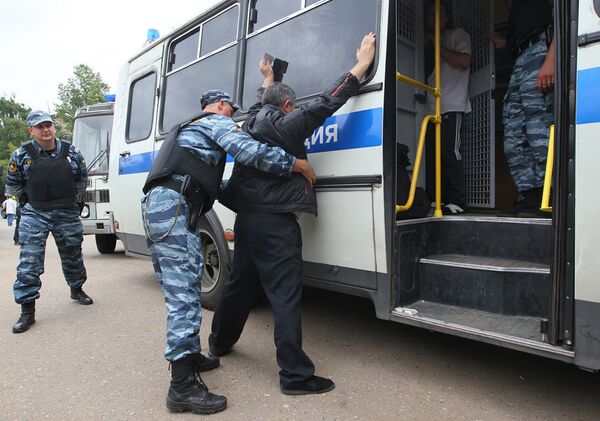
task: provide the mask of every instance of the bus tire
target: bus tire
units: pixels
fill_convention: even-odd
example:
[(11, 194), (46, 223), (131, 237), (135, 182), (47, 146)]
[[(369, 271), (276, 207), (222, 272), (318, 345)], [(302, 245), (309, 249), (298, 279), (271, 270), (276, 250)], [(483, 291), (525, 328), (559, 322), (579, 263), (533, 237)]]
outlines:
[(222, 290), (229, 277), (229, 249), (223, 235), (223, 230), (215, 217), (216, 222), (211, 223), (212, 218), (208, 218), (205, 216), (200, 219), (198, 226), (200, 234), (204, 256), (204, 265), (203, 276), (200, 281), (201, 291), (201, 305), (205, 308), (211, 310), (215, 310), (218, 304)]
[(114, 253), (117, 239), (116, 235), (112, 234), (95, 234), (96, 245), (98, 250), (101, 254), (110, 254)]

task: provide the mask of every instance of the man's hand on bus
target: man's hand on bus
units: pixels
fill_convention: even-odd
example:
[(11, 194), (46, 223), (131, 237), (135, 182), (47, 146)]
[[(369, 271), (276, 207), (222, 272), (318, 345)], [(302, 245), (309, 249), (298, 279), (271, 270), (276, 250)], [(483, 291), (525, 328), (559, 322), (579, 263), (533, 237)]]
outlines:
[(266, 88), (272, 85), (274, 81), (274, 74), (273, 70), (272, 63), (268, 61), (263, 57), (259, 64), (260, 71), (264, 78), (263, 82), (262, 87)]
[(376, 38), (374, 33), (371, 32), (362, 39), (360, 47), (356, 52), (357, 64), (349, 71), (359, 80), (361, 80), (374, 60), (375, 54), (375, 48)]
[(292, 169), (293, 172), (297, 172), (302, 174), (307, 181), (313, 186), (316, 180), (316, 175), (312, 166), (308, 162), (307, 160), (303, 159), (296, 159), (296, 160)]

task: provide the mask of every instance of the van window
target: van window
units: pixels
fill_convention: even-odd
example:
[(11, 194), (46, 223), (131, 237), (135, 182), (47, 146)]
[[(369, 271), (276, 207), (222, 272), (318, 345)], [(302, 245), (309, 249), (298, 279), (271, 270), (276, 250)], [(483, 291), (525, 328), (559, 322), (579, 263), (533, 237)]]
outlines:
[(250, 28), (249, 32), (254, 32), (272, 23), (301, 9), (301, 0), (289, 0), (285, 1), (277, 0), (254, 0), (254, 7), (256, 21), (250, 23)]
[(237, 40), (238, 18), (238, 7), (234, 7), (219, 15), (207, 22), (203, 24), (200, 56), (203, 56), (212, 52), (228, 44)]
[(156, 73), (150, 73), (133, 82), (130, 89), (130, 97), (126, 136), (127, 142), (131, 142), (148, 138), (150, 134), (151, 130), (153, 115), (155, 93), (156, 81)]
[(183, 37), (175, 41), (171, 44), (170, 51), (168, 71), (175, 69), (196, 59), (198, 54), (199, 34), (199, 28), (197, 28)]
[[(236, 4), (223, 12), (201, 23), (197, 29), (200, 34), (200, 49), (192, 59), (188, 59), (183, 68), (179, 64), (179, 57), (174, 58), (178, 65), (169, 69), (163, 85), (162, 113), (160, 125), (161, 133), (165, 133), (176, 125), (193, 118), (201, 113), (200, 98), (204, 91), (211, 89), (222, 89), (234, 95), (234, 81), (236, 74), (236, 58), (237, 46), (234, 44), (237, 40), (239, 17), (239, 5)], [(171, 45), (175, 45), (180, 40), (176, 40)], [(171, 55), (174, 50), (170, 47)], [(225, 46), (223, 50), (217, 51)]]
[[(294, 89), (299, 99), (322, 91), (356, 63), (356, 50), (365, 34), (369, 32), (377, 33), (377, 18), (380, 5), (380, 1), (348, 0), (331, 0), (260, 33), (248, 37), (242, 105), (247, 110), (255, 101), (257, 88), (262, 85), (262, 76), (258, 68), (258, 64), (265, 52), (289, 62), (288, 68), (283, 81)], [(259, 5), (264, 0), (258, 0)]]
[(202, 94), (209, 89), (222, 89), (233, 95), (235, 72), (236, 47), (232, 46), (220, 52), (197, 62), (181, 70), (167, 76), (164, 87), (165, 93), (164, 97), (163, 112), (161, 128), (162, 132), (168, 131), (174, 126), (192, 118), (201, 113), (200, 99)]

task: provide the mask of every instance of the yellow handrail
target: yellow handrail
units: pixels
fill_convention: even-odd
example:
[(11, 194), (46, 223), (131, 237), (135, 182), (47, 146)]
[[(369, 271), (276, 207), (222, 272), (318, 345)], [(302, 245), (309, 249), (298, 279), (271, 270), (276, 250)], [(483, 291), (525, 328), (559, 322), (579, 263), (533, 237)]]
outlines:
[(548, 145), (548, 154), (547, 159), (545, 176), (543, 189), (542, 200), (540, 210), (546, 212), (552, 212), (552, 206), (550, 206), (550, 194), (552, 183), (553, 168), (554, 158), (554, 146), (555, 126), (550, 124), (549, 140)]
[(403, 205), (396, 205), (396, 212), (406, 211), (410, 209), (412, 205), (414, 200), (415, 194), (422, 157), (427, 129), (428, 124), (431, 120), (435, 119), (435, 115), (427, 115), (422, 121), (418, 145), (416, 153), (415, 161), (407, 203)]
[(421, 127), (411, 182), (408, 200), (405, 205), (396, 205), (396, 212), (407, 211), (411, 207), (414, 200), (419, 171), (428, 123), (432, 120), (435, 124), (435, 183), (436, 187), (435, 192), (435, 197), (436, 205), (434, 215), (436, 217), (442, 217), (441, 204), (441, 87), (441, 74), (440, 70), (441, 66), (440, 21), (440, 10), (441, 0), (435, 0), (435, 29), (434, 33), (435, 55), (435, 86), (433, 87), (417, 81), (396, 71), (396, 76), (397, 80), (401, 81), (430, 93), (435, 97), (435, 115), (427, 115), (423, 120)]

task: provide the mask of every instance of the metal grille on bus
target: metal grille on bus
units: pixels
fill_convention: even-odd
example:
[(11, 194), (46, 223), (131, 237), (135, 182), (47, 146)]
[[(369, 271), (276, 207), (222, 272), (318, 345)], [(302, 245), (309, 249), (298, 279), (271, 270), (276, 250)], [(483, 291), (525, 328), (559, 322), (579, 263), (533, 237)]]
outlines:
[(466, 180), (467, 202), (469, 206), (478, 207), (488, 207), (494, 202), (495, 190), (493, 182), (491, 163), (493, 159), (493, 151), (490, 140), (490, 108), (491, 92), (485, 92), (471, 99), (472, 103), (472, 112), (465, 115), (461, 135), (463, 148), (462, 153)]
[(463, 0), (459, 2), (453, 2), (453, 8), (452, 17), (453, 23), (467, 31), (471, 38), (471, 70), (470, 91), (472, 107), (472, 112), (465, 115), (461, 134), (462, 150), (466, 180), (467, 196), (467, 205), (471, 207), (482, 207), (489, 208), (495, 206), (495, 181), (494, 116), (494, 104), (491, 100), (491, 93), (493, 89), (493, 79), (492, 75), (493, 59), (491, 43), (485, 38), (491, 31), (491, 2), (479, 0)]
[(490, 43), (486, 37), (490, 32), (490, 24), (489, 20), (490, 12), (490, 3), (486, 1), (476, 0), (463, 0), (455, 3), (453, 11), (452, 21), (457, 23), (470, 35), (472, 47), (471, 56), (472, 61), (471, 72), (476, 72), (484, 68), (490, 64)]
[(95, 203), (109, 203), (110, 199), (109, 192), (109, 190), (99, 190), (97, 191), (86, 191), (84, 196), (85, 202)]
[(84, 197), (84, 201), (88, 203), (92, 203), (96, 201), (96, 196), (95, 191), (86, 191)]
[(399, 0), (397, 3), (397, 36), (411, 42), (415, 41), (415, 0)]
[(109, 190), (99, 190), (98, 193), (98, 202), (101, 203), (107, 203), (110, 201), (109, 194)]

